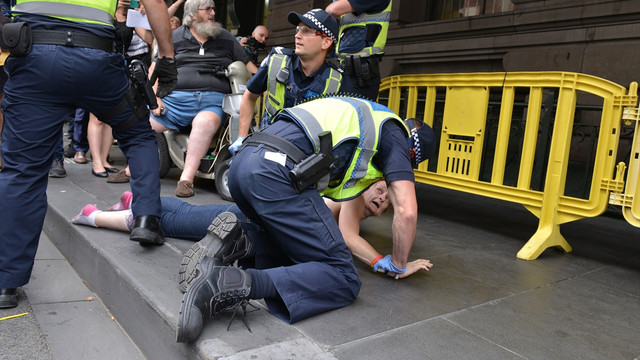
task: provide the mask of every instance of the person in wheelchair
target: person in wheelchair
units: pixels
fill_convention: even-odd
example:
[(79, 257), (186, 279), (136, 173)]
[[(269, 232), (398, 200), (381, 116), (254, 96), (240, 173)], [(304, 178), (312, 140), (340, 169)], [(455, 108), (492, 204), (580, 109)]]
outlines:
[(169, 130), (190, 130), (188, 151), (186, 155), (184, 167), (175, 192), (178, 197), (189, 197), (194, 195), (193, 184), (195, 175), (199, 167), (201, 158), (205, 155), (224, 118), (222, 103), (224, 95), (231, 92), (229, 82), (223, 72), (233, 61), (241, 61), (246, 64), (249, 71), (256, 70), (235, 38), (215, 20), (215, 6), (213, 0), (186, 0), (184, 7), (183, 25), (173, 32), (173, 43), (176, 50), (176, 61), (178, 72), (178, 80), (176, 88), (173, 93), (162, 99), (158, 99), (158, 108), (152, 111), (150, 120), (152, 128), (159, 133)]

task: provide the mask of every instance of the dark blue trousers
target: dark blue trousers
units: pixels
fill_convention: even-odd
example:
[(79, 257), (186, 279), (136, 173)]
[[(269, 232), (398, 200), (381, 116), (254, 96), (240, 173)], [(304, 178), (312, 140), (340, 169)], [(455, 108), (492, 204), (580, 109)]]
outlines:
[(351, 304), (357, 297), (361, 284), (350, 253), (336, 222), (322, 198), (314, 188), (310, 188), (299, 194), (294, 189), (287, 173), (293, 166), (288, 161), (285, 166), (265, 158), (266, 149), (261, 146), (247, 146), (234, 157), (229, 172), (230, 191), (240, 210), (254, 223), (263, 229), (259, 232), (248, 232), (256, 250), (255, 263), (257, 269), (264, 269), (275, 285), (279, 298), (269, 298), (265, 300), (271, 312), (278, 317), (291, 323), (307, 317)]
[[(56, 148), (59, 144), (64, 119), (78, 107), (96, 114), (105, 113), (115, 107), (124, 98), (129, 82), (124, 69), (124, 59), (121, 55), (93, 49), (40, 44), (34, 44), (31, 53), (22, 57), (9, 56), (4, 67), (10, 78), (5, 85), (2, 106), (4, 113), (4, 128), (2, 134), (2, 157), (5, 167), (0, 174), (0, 288), (14, 288), (26, 284), (29, 280), (47, 207), (46, 189), (49, 171)], [(141, 119), (128, 129), (120, 131), (114, 130), (114, 135), (129, 162), (131, 171), (131, 186), (134, 197), (132, 208), (134, 215), (160, 215), (160, 183), (158, 175), (157, 143), (148, 119)], [(128, 106), (111, 120), (112, 127), (116, 127), (130, 117), (134, 111)]]
[(74, 131), (73, 132), (73, 147), (76, 152), (88, 152), (89, 146), (87, 135), (88, 131), (88, 125), (90, 113), (81, 108), (77, 108), (75, 113), (75, 117), (72, 119)]

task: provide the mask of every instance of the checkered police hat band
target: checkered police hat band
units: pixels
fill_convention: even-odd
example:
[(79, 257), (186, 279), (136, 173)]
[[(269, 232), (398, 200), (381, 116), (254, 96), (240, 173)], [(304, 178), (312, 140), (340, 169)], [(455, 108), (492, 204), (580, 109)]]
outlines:
[(415, 164), (419, 164), (422, 161), (421, 146), (417, 129), (413, 129), (411, 132), (412, 134), (414, 146), (415, 156)]
[(331, 37), (334, 42), (338, 41), (337, 40), (337, 39), (333, 33), (323, 24), (314, 16), (308, 12), (303, 15), (303, 16), (308, 19), (312, 21), (318, 28), (321, 31), (330, 37)]

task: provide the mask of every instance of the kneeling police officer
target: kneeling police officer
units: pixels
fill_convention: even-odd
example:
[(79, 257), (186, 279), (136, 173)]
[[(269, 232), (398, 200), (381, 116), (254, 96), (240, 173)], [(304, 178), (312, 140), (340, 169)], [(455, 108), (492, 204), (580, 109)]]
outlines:
[(357, 98), (336, 96), (317, 99), (291, 108), (286, 108), (276, 114), (272, 125), (248, 137), (232, 161), (228, 176), (230, 192), (240, 210), (262, 230), (248, 233), (255, 248), (255, 268), (242, 269), (224, 266), (220, 259), (204, 257), (200, 265), (200, 273), (191, 283), (184, 297), (178, 323), (177, 340), (181, 342), (195, 341), (200, 334), (205, 318), (224, 310), (245, 306), (249, 299), (264, 299), (271, 313), (289, 323), (350, 304), (357, 298), (361, 285), (352, 257), (330, 209), (325, 205), (322, 195), (336, 201), (344, 201), (355, 198), (384, 176), (394, 209), (393, 226), (393, 253), (374, 260), (371, 268), (397, 278), (403, 278), (416, 231), (417, 209), (413, 168), (432, 155), (435, 145), (432, 128), (415, 119), (404, 121), (383, 105)]

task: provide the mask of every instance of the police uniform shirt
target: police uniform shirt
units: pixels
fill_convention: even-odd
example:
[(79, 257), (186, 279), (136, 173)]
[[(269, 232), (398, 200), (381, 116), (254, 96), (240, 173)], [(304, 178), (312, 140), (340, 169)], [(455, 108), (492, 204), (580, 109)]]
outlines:
[[(284, 108), (291, 107), (296, 105), (296, 103), (292, 103), (291, 99), (299, 101), (306, 98), (307, 87), (309, 87), (317, 77), (321, 75), (329, 65), (325, 61), (318, 70), (309, 76), (306, 76), (301, 67), (299, 58), (295, 55), (288, 55), (293, 65), (293, 70), (294, 80), (303, 96), (298, 96), (301, 94), (293, 94), (293, 97), (286, 95), (291, 95), (288, 90), (286, 91)], [(268, 74), (270, 57), (265, 59), (254, 76), (252, 76), (247, 83), (247, 89), (254, 94), (261, 94), (267, 90), (268, 86)]]
[(355, 10), (353, 14), (358, 15), (365, 13), (378, 13), (384, 10), (389, 4), (391, 0), (380, 0), (376, 1), (368, 0), (347, 0)]
[(229, 81), (225, 76), (217, 77), (211, 72), (216, 68), (226, 69), (233, 61), (242, 61), (245, 65), (249, 60), (241, 45), (237, 42), (234, 36), (223, 28), (215, 39), (209, 39), (201, 45), (190, 31), (188, 26), (184, 25), (174, 30), (172, 34), (178, 77), (176, 90), (191, 91), (214, 91), (222, 93), (231, 93)]
[[(363, 29), (347, 29), (344, 34), (340, 34), (340, 46), (339, 53), (356, 53), (368, 46), (372, 45), (372, 43), (366, 44), (366, 35), (362, 33)], [(366, 13), (378, 13), (386, 9), (391, 0), (379, 0), (375, 1), (371, 0), (347, 0), (355, 10), (353, 13), (357, 16)]]

